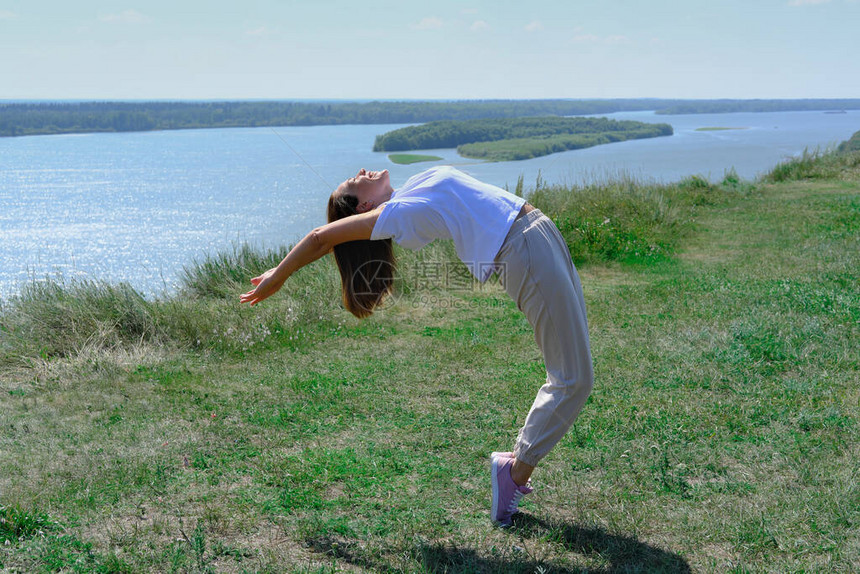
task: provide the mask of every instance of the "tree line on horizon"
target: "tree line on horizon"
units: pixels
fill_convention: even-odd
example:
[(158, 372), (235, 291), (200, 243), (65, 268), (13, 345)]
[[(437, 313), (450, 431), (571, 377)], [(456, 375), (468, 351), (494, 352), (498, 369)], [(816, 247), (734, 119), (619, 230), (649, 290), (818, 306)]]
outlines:
[(673, 115), (719, 113), (738, 113), (751, 112), (755, 113), (797, 111), (809, 111), (840, 112), (860, 109), (860, 99), (812, 99), (778, 100), (757, 99), (747, 100), (720, 99), (722, 100), (697, 100), (676, 102), (654, 111), (659, 115)]
[(770, 100), (689, 100), (644, 98), (640, 99), (592, 99), (413, 101), (378, 101), (366, 102), (332, 101), (305, 102), (289, 101), (153, 101), (141, 102), (105, 101), (73, 102), (51, 101), (0, 103), (0, 136), (45, 135), (49, 134), (244, 127), (419, 123), (443, 120), (462, 120), (535, 116), (575, 116), (653, 110), (659, 113), (711, 113), (741, 111), (848, 110), (860, 109), (860, 99)]

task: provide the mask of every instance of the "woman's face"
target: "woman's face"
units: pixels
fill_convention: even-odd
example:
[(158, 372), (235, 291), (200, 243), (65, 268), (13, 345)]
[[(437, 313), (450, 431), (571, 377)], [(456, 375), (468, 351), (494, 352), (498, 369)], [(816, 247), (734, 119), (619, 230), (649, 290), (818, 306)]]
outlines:
[(368, 171), (362, 168), (355, 176), (343, 182), (338, 188), (337, 193), (347, 193), (358, 198), (358, 212), (362, 213), (368, 211), (389, 200), (393, 191), (390, 185), (389, 174), (388, 170), (376, 171)]

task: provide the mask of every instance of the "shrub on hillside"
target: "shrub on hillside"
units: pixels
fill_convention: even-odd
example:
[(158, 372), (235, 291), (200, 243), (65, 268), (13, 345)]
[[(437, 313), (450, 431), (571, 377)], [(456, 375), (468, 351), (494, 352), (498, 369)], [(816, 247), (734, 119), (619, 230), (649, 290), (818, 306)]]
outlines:
[(860, 168), (860, 152), (847, 150), (843, 153), (832, 149), (824, 151), (818, 150), (813, 151), (805, 150), (801, 156), (789, 159), (779, 164), (763, 177), (763, 181), (773, 183), (787, 181), (795, 181), (807, 179), (833, 179), (842, 177), (845, 172), (852, 172)]
[(849, 140), (842, 142), (838, 147), (838, 151), (843, 153), (848, 152), (856, 151), (860, 151), (860, 131), (856, 131)]

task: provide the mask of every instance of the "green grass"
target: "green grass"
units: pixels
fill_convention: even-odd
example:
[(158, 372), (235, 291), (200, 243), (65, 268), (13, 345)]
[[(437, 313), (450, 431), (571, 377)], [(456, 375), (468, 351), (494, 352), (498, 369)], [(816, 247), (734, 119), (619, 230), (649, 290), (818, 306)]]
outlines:
[(842, 152), (836, 152), (832, 150), (822, 150), (818, 149), (811, 151), (806, 149), (800, 157), (791, 158), (779, 164), (764, 177), (764, 181), (773, 183), (780, 182), (802, 180), (831, 180), (835, 179), (848, 180), (855, 180), (860, 178), (860, 154), (849, 150)]
[[(860, 562), (860, 390), (860, 181), (857, 156), (820, 154), (795, 160), (801, 167), (779, 166), (764, 182), (742, 182), (731, 172), (717, 185), (695, 176), (665, 187), (623, 180), (569, 190), (538, 185), (528, 198), (558, 222), (578, 258), (588, 307), (597, 385), (575, 426), (532, 477), (537, 487), (510, 531), (490, 526), (487, 453), (510, 446), (545, 374), (529, 325), (498, 285), (460, 283), (451, 243), (436, 244), (418, 253), (401, 252), (401, 295), (377, 315), (359, 322), (339, 307), (336, 272), (327, 260), (298, 272), (277, 297), (252, 310), (235, 304), (246, 278), (282, 255), (282, 250), (259, 254), (244, 247), (191, 264), (181, 293), (167, 300), (142, 300), (128, 287), (86, 283), (35, 286), (0, 309), (0, 568), (30, 572), (569, 572), (853, 572)], [(428, 277), (427, 269), (450, 271), (448, 283)]]
[(389, 154), (388, 156), (389, 160), (396, 164), (402, 164), (406, 165), (416, 163), (431, 161), (439, 161), (443, 159), (439, 156), (415, 154)]

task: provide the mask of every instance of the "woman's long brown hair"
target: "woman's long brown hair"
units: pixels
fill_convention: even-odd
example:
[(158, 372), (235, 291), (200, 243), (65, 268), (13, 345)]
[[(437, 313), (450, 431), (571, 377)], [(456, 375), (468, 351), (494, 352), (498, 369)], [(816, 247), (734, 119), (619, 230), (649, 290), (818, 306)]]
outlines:
[[(396, 263), (391, 238), (383, 240), (357, 240), (336, 245), (333, 250), (342, 281), (343, 302), (346, 309), (359, 318), (369, 317), (393, 287)], [(358, 200), (356, 196), (336, 192), (329, 198), (327, 216), (329, 223), (357, 213)]]

